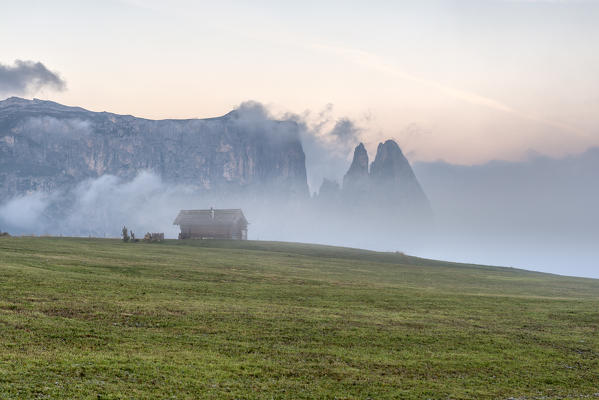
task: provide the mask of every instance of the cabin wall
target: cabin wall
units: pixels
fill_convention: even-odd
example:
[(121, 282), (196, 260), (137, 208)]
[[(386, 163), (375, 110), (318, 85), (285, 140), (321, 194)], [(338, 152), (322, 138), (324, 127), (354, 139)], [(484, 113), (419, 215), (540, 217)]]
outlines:
[(185, 224), (180, 225), (181, 233), (180, 238), (185, 239), (224, 239), (247, 240), (247, 229), (242, 229), (242, 226), (238, 225), (207, 225)]

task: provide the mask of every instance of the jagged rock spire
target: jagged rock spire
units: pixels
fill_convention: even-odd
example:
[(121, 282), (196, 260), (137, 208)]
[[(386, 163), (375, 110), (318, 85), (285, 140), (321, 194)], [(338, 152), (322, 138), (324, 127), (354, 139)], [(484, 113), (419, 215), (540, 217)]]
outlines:
[(430, 212), (430, 207), (429, 202), (416, 177), (408, 161), (395, 141), (391, 140), (387, 141), (378, 145), (376, 157), (370, 168), (370, 175), (373, 193), (384, 194), (384, 200), (402, 207), (408, 209), (424, 211), (426, 213)]
[(353, 159), (350, 167), (343, 179), (343, 188), (346, 190), (351, 190), (364, 185), (368, 179), (369, 171), (368, 172), (369, 159), (368, 154), (362, 142), (355, 149)]
[(383, 143), (379, 143), (375, 159), (371, 166), (370, 175), (375, 180), (393, 180), (398, 181), (402, 179), (416, 179), (408, 161), (395, 141), (391, 140), (388, 140)]

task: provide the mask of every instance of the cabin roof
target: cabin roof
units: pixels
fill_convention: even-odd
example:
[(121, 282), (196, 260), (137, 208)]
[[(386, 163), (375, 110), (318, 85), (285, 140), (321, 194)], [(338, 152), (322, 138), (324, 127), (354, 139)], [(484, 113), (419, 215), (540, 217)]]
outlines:
[(192, 224), (190, 225), (227, 225), (241, 222), (246, 224), (248, 223), (241, 209), (206, 209), (202, 210), (181, 210), (172, 225)]

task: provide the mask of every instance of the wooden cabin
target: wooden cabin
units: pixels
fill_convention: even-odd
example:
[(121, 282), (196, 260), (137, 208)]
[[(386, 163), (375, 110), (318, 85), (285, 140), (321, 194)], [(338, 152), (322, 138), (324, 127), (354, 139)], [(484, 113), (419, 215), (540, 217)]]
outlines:
[(179, 225), (180, 229), (179, 239), (222, 239), (247, 240), (247, 229), (248, 223), (241, 209), (211, 209), (202, 210), (181, 210), (173, 223), (175, 225)]

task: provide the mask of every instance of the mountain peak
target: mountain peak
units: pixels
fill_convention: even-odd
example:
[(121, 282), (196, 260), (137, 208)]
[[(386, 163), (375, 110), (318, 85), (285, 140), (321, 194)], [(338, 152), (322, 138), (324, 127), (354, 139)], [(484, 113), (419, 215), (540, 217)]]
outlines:
[(376, 157), (370, 168), (370, 176), (372, 184), (371, 188), (374, 192), (385, 193), (383, 199), (405, 209), (418, 210), (426, 214), (430, 214), (430, 206), (428, 200), (417, 179), (408, 161), (395, 141), (390, 139), (378, 145)]
[(379, 156), (379, 154), (384, 155), (382, 156), (389, 155), (396, 155), (401, 157), (399, 158), (405, 158), (401, 149), (395, 140), (389, 139), (384, 142), (380, 143), (377, 147), (377, 154), (375, 158)]
[(368, 173), (369, 157), (363, 143), (360, 143), (355, 149), (353, 159), (350, 167), (343, 179), (343, 188), (352, 190), (364, 185), (365, 181), (368, 177)]
[(28, 100), (23, 98), (13, 96), (0, 101), (0, 107), (10, 105), (23, 105), (28, 103), (32, 100)]
[(355, 148), (352, 163), (348, 171), (347, 175), (368, 175), (368, 166), (369, 158), (366, 150), (362, 142)]
[(374, 161), (371, 166), (370, 173), (371, 177), (375, 179), (385, 179), (389, 178), (396, 181), (402, 177), (409, 177), (415, 179), (414, 175), (408, 161), (403, 154), (398, 144), (393, 140), (389, 139), (383, 143), (379, 143)]

